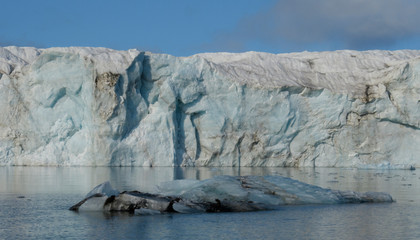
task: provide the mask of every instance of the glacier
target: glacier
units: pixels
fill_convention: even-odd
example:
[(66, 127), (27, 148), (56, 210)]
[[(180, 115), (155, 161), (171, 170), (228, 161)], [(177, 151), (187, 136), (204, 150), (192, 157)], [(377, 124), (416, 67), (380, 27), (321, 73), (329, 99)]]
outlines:
[(38, 49), (30, 47), (11, 47), (0, 47), (0, 165), (85, 166), (269, 166), (292, 167), (359, 167), (412, 168), (420, 166), (420, 52), (416, 50), (310, 52), (274, 54), (256, 52), (234, 53), (204, 53), (186, 57), (179, 57), (136, 50), (120, 51), (103, 48), (77, 47)]
[(278, 176), (243, 176), (239, 177), (229, 176), (219, 176), (204, 180), (194, 180), (188, 179), (165, 182), (158, 185), (154, 193), (147, 193), (136, 191), (125, 191), (117, 194), (108, 181), (99, 185), (86, 195), (85, 199), (72, 206), (69, 210), (84, 212), (89, 211), (120, 212), (129, 212), (143, 215), (158, 214), (167, 212), (180, 213), (213, 212), (241, 212), (267, 210), (272, 210), (287, 205), (322, 204), (367, 203), (390, 203), (394, 201), (389, 194), (381, 192), (372, 192), (360, 193), (352, 191), (343, 191), (327, 189), (308, 184), (289, 178)]

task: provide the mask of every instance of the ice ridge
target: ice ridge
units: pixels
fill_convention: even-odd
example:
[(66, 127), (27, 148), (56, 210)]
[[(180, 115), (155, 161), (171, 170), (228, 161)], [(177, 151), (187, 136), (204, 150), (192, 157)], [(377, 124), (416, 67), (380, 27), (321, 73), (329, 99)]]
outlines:
[[(109, 182), (97, 186), (85, 199), (69, 208), (74, 211), (96, 211), (113, 212), (118, 211), (136, 213), (158, 214), (167, 212), (178, 213), (213, 212), (241, 212), (277, 209), (282, 206), (289, 205), (318, 204), (370, 203), (390, 203), (394, 201), (390, 194), (379, 192), (372, 192), (360, 193), (352, 191), (343, 191), (327, 189), (279, 176), (243, 176), (239, 177), (227, 176), (219, 176), (204, 180), (179, 180), (163, 183), (158, 186), (156, 193), (147, 193), (136, 191), (126, 191), (112, 195), (108, 195), (110, 187)], [(102, 193), (98, 189), (108, 190)]]

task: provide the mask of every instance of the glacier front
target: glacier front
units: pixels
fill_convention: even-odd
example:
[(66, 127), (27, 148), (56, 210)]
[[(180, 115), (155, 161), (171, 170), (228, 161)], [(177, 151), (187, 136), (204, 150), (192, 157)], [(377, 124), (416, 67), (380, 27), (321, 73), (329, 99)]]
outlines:
[(119, 51), (103, 48), (76, 47), (40, 49), (25, 47), (0, 47), (0, 165), (109, 166), (282, 166), (361, 167), (384, 166), (388, 168), (420, 167), (420, 51), (409, 50), (393, 51), (357, 51), (313, 52), (274, 54), (253, 52), (239, 53), (205, 53), (183, 58), (135, 50)]

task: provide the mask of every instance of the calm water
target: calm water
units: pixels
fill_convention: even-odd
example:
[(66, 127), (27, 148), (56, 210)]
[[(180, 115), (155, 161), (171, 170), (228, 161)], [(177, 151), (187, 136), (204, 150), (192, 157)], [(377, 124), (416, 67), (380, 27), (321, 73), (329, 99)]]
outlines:
[[(420, 239), (420, 172), (405, 170), (366, 170), (323, 168), (312, 169), (272, 168), (132, 168), (39, 167), (0, 167), (0, 239), (56, 239), (60, 238), (77, 239)], [(319, 186), (343, 190), (366, 191), (388, 191), (398, 202), (390, 204), (332, 205), (289, 206), (276, 211), (241, 213), (187, 214), (170, 214), (150, 216), (143, 216), (124, 214), (78, 213), (67, 210), (70, 206), (79, 201), (95, 186), (107, 180), (118, 190), (133, 190), (150, 191), (157, 183), (178, 179), (205, 179), (217, 175), (281, 175)]]

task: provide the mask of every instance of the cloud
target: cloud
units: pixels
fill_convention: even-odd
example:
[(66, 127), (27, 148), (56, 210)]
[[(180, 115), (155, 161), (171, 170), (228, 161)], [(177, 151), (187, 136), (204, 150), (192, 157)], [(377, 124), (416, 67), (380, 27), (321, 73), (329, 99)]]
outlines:
[(255, 43), (273, 46), (286, 46), (293, 49), (304, 50), (309, 46), (322, 46), (335, 49), (340, 48), (363, 50), (370, 49), (382, 49), (391, 48), (399, 41), (418, 36), (420, 35), (420, 29), (417, 25), (420, 21), (420, 13), (416, 10), (420, 9), (420, 1), (414, 0), (293, 0), (279, 0), (270, 8), (245, 18), (240, 21), (235, 29), (229, 32), (219, 33), (208, 46), (225, 50), (233, 49), (233, 51), (246, 50), (246, 46)]

